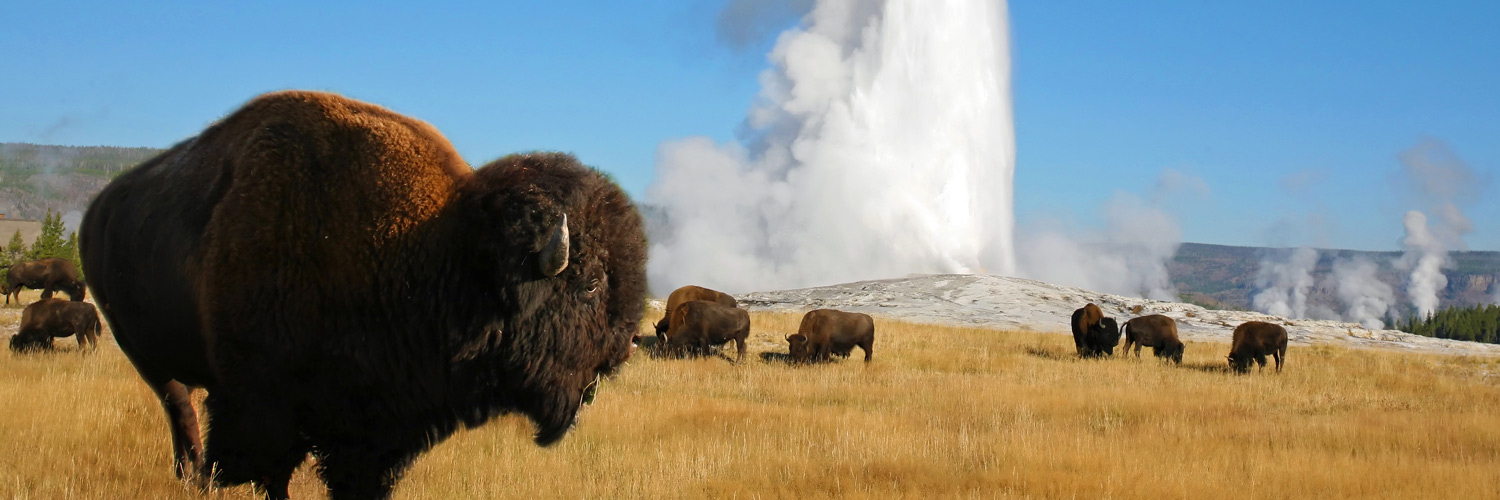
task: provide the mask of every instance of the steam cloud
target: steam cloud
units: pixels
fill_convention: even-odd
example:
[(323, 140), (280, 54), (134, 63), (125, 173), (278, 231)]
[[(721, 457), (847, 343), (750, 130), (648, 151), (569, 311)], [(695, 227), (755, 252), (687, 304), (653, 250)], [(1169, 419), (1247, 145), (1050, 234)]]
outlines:
[(1361, 256), (1351, 259), (1338, 259), (1333, 263), (1332, 278), (1337, 284), (1337, 295), (1341, 303), (1345, 304), (1344, 320), (1357, 322), (1369, 329), (1381, 329), (1395, 304), (1395, 296), (1392, 287), (1378, 278), (1378, 264)]
[(664, 143), (658, 150), (656, 181), (646, 190), (647, 203), (661, 208), (667, 228), (652, 235), (648, 273), (657, 294), (690, 282), (732, 292), (781, 288), (899, 276), (917, 272), (1014, 272), (1011, 207), (1014, 152), (1009, 75), (1008, 21), (1004, 2), (909, 0), (868, 1), (819, 0), (797, 28), (781, 34), (769, 58), (772, 66), (760, 75), (761, 91), (745, 122), (749, 134), (739, 143), (719, 144), (698, 136)]
[(1427, 316), (1440, 306), (1439, 294), (1447, 285), (1447, 279), (1441, 270), (1448, 265), (1447, 252), (1452, 249), (1468, 249), (1462, 237), (1473, 231), (1473, 223), (1459, 207), (1475, 202), (1489, 180), (1477, 175), (1445, 145), (1438, 141), (1429, 139), (1401, 154), (1403, 185), (1411, 187), (1418, 201), (1427, 205), (1436, 219), (1430, 219), (1427, 213), (1416, 210), (1407, 211), (1403, 219), (1405, 234), (1401, 241), (1404, 252), (1397, 264), (1398, 268), (1409, 272), (1407, 294), (1418, 315)]
[(1176, 288), (1172, 285), (1167, 265), (1181, 244), (1181, 229), (1175, 218), (1161, 204), (1172, 193), (1184, 191), (1206, 196), (1207, 188), (1201, 179), (1170, 169), (1163, 171), (1153, 192), (1146, 198), (1123, 192), (1116, 193), (1103, 207), (1104, 228), (1083, 233), (1070, 233), (1055, 229), (1059, 224), (1049, 224), (1043, 228), (1025, 228), (1017, 246), (1019, 273), (1024, 277), (1111, 293), (1163, 300), (1178, 300)]
[(1257, 274), (1257, 286), (1261, 290), (1252, 297), (1252, 306), (1255, 310), (1278, 316), (1293, 318), (1308, 318), (1308, 291), (1314, 284), (1312, 272), (1318, 261), (1318, 251), (1308, 247), (1301, 247), (1292, 250), (1285, 260), (1279, 260), (1268, 254), (1261, 262)]

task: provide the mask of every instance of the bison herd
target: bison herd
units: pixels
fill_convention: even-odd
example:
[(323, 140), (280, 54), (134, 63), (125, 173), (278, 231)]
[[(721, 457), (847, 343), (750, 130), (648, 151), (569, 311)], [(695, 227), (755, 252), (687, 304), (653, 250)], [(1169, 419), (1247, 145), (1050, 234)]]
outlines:
[[(536, 444), (553, 445), (573, 427), (582, 406), (592, 402), (601, 378), (612, 376), (635, 351), (646, 294), (646, 237), (640, 213), (625, 192), (606, 175), (563, 153), (512, 154), (475, 169), (429, 124), (367, 103), (321, 92), (289, 91), (261, 95), (185, 141), (115, 178), (93, 199), (78, 232), (86, 285), (70, 262), (57, 258), (12, 265), (0, 286), (8, 303), (23, 287), (43, 290), (44, 299), (27, 306), (11, 346), (18, 351), (49, 348), (54, 337), (72, 335), (92, 347), (100, 333), (102, 311), (120, 348), (159, 399), (170, 434), (176, 475), (199, 488), (252, 483), (270, 499), (286, 498), (290, 475), (311, 455), (331, 498), (387, 498), (413, 459), (460, 429), (479, 426), (502, 414), (522, 414), (534, 422)], [(752, 319), (728, 294), (690, 285), (670, 294), (653, 349), (664, 355), (708, 354), (711, 347), (734, 342), (741, 362)], [(1072, 329), (1080, 357), (1110, 356), (1124, 331), (1126, 349), (1151, 346), (1156, 356), (1180, 362), (1184, 350), (1171, 318), (1150, 316), (1128, 320), (1122, 328), (1092, 303), (1073, 314)], [(820, 309), (807, 312), (795, 333), (785, 336), (789, 358), (796, 363), (823, 362), (861, 348), (866, 363), (873, 359), (874, 320), (866, 314)], [(1286, 347), (1286, 331), (1277, 325), (1253, 322), (1237, 327), (1228, 361), (1238, 372), (1273, 355), (1280, 370)], [(204, 389), (207, 425), (200, 426), (191, 393)], [(82, 301), (90, 288), (101, 309)], [(51, 298), (60, 289), (71, 301)]]
[[(1079, 357), (1094, 357), (1111, 355), (1122, 334), (1125, 338), (1122, 353), (1128, 354), (1132, 347), (1138, 359), (1142, 347), (1151, 347), (1156, 357), (1181, 363), (1185, 345), (1178, 339), (1176, 322), (1172, 318), (1158, 314), (1133, 318), (1118, 328), (1114, 319), (1105, 317), (1097, 305), (1090, 303), (1073, 312), (1071, 325)], [(1281, 371), (1288, 340), (1287, 331), (1280, 325), (1258, 321), (1247, 321), (1234, 329), (1228, 361), (1230, 368), (1239, 374), (1247, 372), (1251, 359), (1262, 369), (1266, 366), (1266, 355), (1274, 356), (1276, 372)]]

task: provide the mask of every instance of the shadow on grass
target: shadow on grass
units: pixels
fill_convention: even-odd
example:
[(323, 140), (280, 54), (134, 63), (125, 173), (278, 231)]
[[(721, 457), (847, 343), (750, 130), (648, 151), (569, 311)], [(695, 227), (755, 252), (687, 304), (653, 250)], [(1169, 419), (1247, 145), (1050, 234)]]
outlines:
[(1227, 363), (1211, 363), (1203, 362), (1191, 363), (1185, 362), (1178, 366), (1184, 369), (1188, 369), (1208, 373), (1232, 374), (1229, 369)]
[(1057, 361), (1075, 361), (1081, 359), (1074, 352), (1059, 348), (1036, 346), (1029, 346), (1024, 351), (1029, 355), (1045, 359)]

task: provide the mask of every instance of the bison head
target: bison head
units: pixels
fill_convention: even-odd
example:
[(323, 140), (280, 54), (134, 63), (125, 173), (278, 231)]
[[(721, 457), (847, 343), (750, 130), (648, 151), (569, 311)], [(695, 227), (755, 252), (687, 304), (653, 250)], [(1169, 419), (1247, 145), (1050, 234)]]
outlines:
[(1183, 343), (1179, 341), (1171, 341), (1158, 355), (1158, 356), (1172, 360), (1175, 364), (1180, 364), (1184, 353), (1185, 347)]
[(86, 288), (84, 280), (76, 280), (76, 281), (61, 283), (58, 288), (68, 294), (69, 299), (76, 302), (86, 300)]
[(1234, 354), (1230, 354), (1227, 358), (1229, 366), (1234, 373), (1247, 373), (1249, 370), (1249, 366), (1252, 358), (1248, 356), (1237, 356)]
[(42, 334), (38, 334), (34, 331), (21, 332), (11, 337), (9, 345), (11, 350), (18, 353), (25, 353), (45, 351), (53, 349), (53, 339), (50, 335)]
[(474, 374), (472, 397), (485, 401), (469, 420), (487, 418), (489, 413), (514, 409), (525, 413), (539, 427), (535, 442), (546, 446), (561, 438), (573, 424), (581, 404), (591, 400), (599, 378), (613, 374), (632, 353), (646, 295), (644, 228), (640, 215), (626, 193), (603, 174), (582, 165), (569, 154), (537, 153), (507, 156), (478, 170), (459, 195), (468, 220), (461, 231), (474, 239), (476, 268), (486, 271), (476, 292), (496, 315), (482, 333), (462, 340), (455, 363), (472, 365), (459, 371)]
[(807, 339), (805, 335), (799, 333), (785, 337), (789, 344), (789, 352), (793, 361), (798, 362), (803, 362), (807, 361), (810, 355)]

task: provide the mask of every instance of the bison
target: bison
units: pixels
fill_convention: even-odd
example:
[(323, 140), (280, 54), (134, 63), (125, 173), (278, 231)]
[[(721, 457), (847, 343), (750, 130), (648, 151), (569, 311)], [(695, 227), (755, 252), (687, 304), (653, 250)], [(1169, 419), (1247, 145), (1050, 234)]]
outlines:
[(732, 340), (736, 343), (737, 351), (736, 363), (742, 362), (745, 352), (745, 343), (750, 331), (750, 321), (748, 313), (742, 309), (723, 305), (717, 302), (704, 300), (694, 300), (683, 303), (674, 311), (667, 350), (671, 352), (682, 352), (691, 346), (699, 354), (707, 354), (709, 345), (722, 345)]
[[(548, 446), (566, 435), (583, 403), (591, 402), (600, 377), (613, 374), (632, 353), (646, 293), (644, 229), (639, 211), (619, 185), (565, 153), (532, 153), (507, 156), (474, 170), (435, 128), (378, 106), (321, 92), (287, 91), (259, 96), (203, 131), (116, 178), (95, 197), (83, 220), (79, 241), (87, 277), (122, 349), (160, 399), (172, 434), (176, 473), (201, 486), (253, 483), (269, 498), (286, 498), (289, 477), (310, 452), (331, 498), (386, 498), (414, 458), (462, 427), (476, 427), (504, 413), (522, 413), (536, 425), (535, 443)], [(190, 391), (206, 388), (207, 448), (202, 448)]]
[(53, 298), (46, 298), (28, 305), (22, 312), (21, 324), (17, 334), (11, 338), (10, 346), (14, 351), (41, 350), (51, 349), (53, 345), (53, 338), (75, 336), (79, 348), (97, 349), (97, 340), (101, 333), (101, 324), (97, 311), (93, 305), (85, 302), (69, 301)]
[(655, 330), (658, 337), (658, 342), (665, 345), (674, 313), (680, 305), (690, 301), (699, 300), (711, 301), (729, 307), (737, 307), (737, 301), (730, 295), (714, 290), (693, 285), (687, 285), (674, 290), (669, 296), (665, 308), (663, 317), (655, 325)]
[(1258, 321), (1248, 321), (1240, 325), (1233, 330), (1231, 349), (1227, 358), (1230, 368), (1237, 373), (1247, 373), (1252, 359), (1257, 363), (1259, 370), (1263, 371), (1266, 364), (1266, 355), (1273, 355), (1277, 374), (1281, 371), (1287, 346), (1288, 336), (1284, 327), (1276, 324)]
[(789, 350), (792, 360), (799, 363), (828, 361), (830, 353), (846, 357), (850, 355), (854, 346), (859, 346), (864, 352), (864, 360), (867, 364), (872, 360), (874, 332), (873, 319), (867, 314), (846, 312), (830, 309), (817, 309), (804, 314), (797, 333), (786, 337), (789, 344)]
[(1089, 303), (1082, 308), (1075, 310), (1072, 316), (1071, 327), (1078, 355), (1084, 358), (1096, 357), (1113, 354), (1113, 350), (1119, 341), (1120, 333), (1116, 321), (1112, 318), (1105, 317), (1101, 309), (1093, 303)]
[(76, 267), (70, 260), (59, 258), (46, 258), (33, 261), (16, 263), (10, 266), (6, 273), (4, 287), (7, 305), (13, 295), (20, 302), (19, 294), (25, 288), (39, 289), (43, 291), (42, 298), (51, 298), (55, 290), (65, 291), (73, 301), (82, 301), (87, 297), (84, 281), (80, 280)]
[(1121, 328), (1125, 340), (1122, 353), (1128, 354), (1134, 343), (1134, 353), (1139, 359), (1142, 346), (1152, 347), (1155, 357), (1168, 359), (1180, 365), (1184, 350), (1184, 344), (1178, 339), (1176, 321), (1164, 315), (1157, 314), (1135, 318), (1127, 321)]

